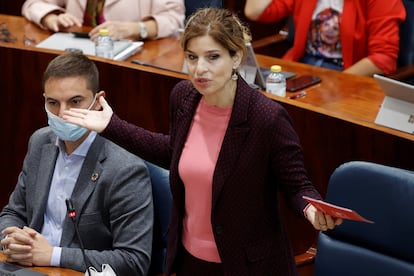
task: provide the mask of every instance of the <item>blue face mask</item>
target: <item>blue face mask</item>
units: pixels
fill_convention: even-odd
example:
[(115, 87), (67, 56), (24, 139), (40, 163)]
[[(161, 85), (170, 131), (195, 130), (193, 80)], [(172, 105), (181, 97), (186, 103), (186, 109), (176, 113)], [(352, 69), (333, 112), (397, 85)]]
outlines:
[[(49, 111), (47, 109), (45, 105), (45, 109), (47, 114), (48, 119), (48, 123), (52, 130), (61, 140), (66, 141), (75, 141), (81, 138), (87, 131), (87, 129), (70, 123), (55, 115)], [(89, 110), (93, 105), (95, 103), (96, 97), (94, 97), (94, 99), (92, 103), (87, 109)]]

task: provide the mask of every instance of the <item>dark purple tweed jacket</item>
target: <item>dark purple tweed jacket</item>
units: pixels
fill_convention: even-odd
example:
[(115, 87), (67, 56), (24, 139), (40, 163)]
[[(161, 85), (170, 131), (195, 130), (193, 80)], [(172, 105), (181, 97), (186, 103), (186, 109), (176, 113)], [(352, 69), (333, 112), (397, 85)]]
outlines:
[[(281, 105), (248, 86), (243, 80), (239, 79), (235, 100), (228, 128), (226, 132), (213, 177), (213, 184), (211, 222), (219, 253), (223, 263), (225, 274), (238, 276), (249, 275), (297, 275), (296, 268), (290, 245), (279, 215), (279, 205), (277, 192), (280, 191), (293, 211), (301, 216), (306, 203), (301, 197), (305, 195), (320, 199), (320, 195), (308, 179), (304, 166), (302, 151), (297, 135), (293, 129), (290, 117)], [(193, 116), (201, 96), (189, 81), (185, 80), (177, 84), (171, 93), (170, 102), (170, 135), (150, 132), (122, 120), (115, 115), (102, 135), (116, 142), (130, 151), (151, 162), (170, 169), (170, 183), (174, 201), (169, 232), (169, 239), (167, 251), (167, 272), (172, 274), (180, 243), (184, 210), (184, 186), (178, 173), (178, 164)]]

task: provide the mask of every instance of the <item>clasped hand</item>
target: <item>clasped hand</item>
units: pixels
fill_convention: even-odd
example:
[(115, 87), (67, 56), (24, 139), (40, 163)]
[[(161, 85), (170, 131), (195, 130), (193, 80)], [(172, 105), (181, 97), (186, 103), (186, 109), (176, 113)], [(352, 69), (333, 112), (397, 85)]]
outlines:
[(33, 229), (28, 227), (19, 228), (14, 226), (5, 228), (2, 233), (8, 236), (0, 241), (0, 243), (4, 248), (3, 252), (6, 257), (8, 262), (12, 262), (27, 266), (50, 266), (50, 264), (53, 248), (46, 239), (45, 237)]

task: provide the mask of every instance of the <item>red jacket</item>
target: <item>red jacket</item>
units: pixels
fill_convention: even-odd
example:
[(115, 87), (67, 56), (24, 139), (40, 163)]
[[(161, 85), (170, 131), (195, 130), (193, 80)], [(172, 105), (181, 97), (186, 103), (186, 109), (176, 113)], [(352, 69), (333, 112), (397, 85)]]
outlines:
[[(367, 57), (379, 68), (387, 75), (396, 69), (399, 49), (399, 24), (405, 19), (406, 15), (404, 6), (400, 0), (344, 0), (344, 4), (340, 29), (344, 66), (345, 69), (362, 59)], [(262, 14), (258, 20), (264, 22), (275, 22), (293, 14), (295, 29), (294, 46), (287, 52), (283, 58), (296, 61), (300, 60), (305, 52), (306, 42), (313, 12), (316, 6), (317, 0), (273, 0), (272, 2)]]

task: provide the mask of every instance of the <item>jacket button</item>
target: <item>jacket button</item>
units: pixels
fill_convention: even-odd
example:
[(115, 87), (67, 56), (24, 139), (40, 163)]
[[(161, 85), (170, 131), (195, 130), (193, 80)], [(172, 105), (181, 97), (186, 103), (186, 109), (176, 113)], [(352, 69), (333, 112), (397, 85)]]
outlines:
[(215, 226), (214, 229), (216, 235), (222, 235), (223, 231), (223, 227), (219, 225), (217, 226)]

